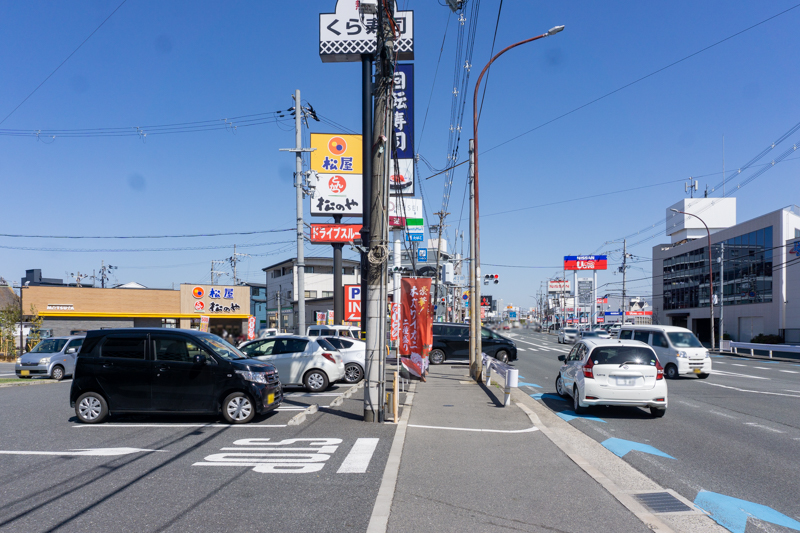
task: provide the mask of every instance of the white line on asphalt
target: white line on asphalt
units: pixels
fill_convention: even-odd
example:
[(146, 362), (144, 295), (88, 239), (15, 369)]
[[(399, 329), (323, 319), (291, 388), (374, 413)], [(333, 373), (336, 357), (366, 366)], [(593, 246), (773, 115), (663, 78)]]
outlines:
[(744, 367), (748, 366), (747, 365), (732, 363), (732, 366)]
[(800, 398), (800, 395), (795, 395), (763, 391), (759, 391), (743, 389), (719, 384), (706, 382), (701, 382), (706, 385), (725, 388), (742, 392), (747, 392), (760, 394), (781, 396), (785, 397), (789, 397)]
[(292, 393), (284, 395), (287, 397), (313, 397), (334, 396), (341, 396), (345, 393)]
[(522, 352), (526, 351), (526, 349), (519, 347), (516, 349), (519, 351), (524, 351)]
[(794, 390), (784, 390), (787, 392), (793, 392), (800, 393), (800, 391)]
[(435, 426), (419, 425), (413, 425), (409, 424), (408, 427), (432, 429), (438, 429), (460, 431), (479, 432), (502, 433), (521, 433), (538, 431), (537, 427), (533, 426), (529, 428), (520, 430), (496, 430), (490, 429), (468, 428), (446, 427)]
[(716, 414), (716, 415), (732, 419), (736, 419), (737, 417), (726, 414), (716, 411), (711, 410), (709, 413)]
[(358, 438), (347, 456), (336, 473), (364, 473), (366, 472), (379, 440), (378, 438)]
[(15, 373), (11, 373), (9, 374), (0, 374), (0, 377), (13, 376), (17, 375)]
[(712, 370), (712, 374), (724, 376), (732, 376), (764, 380), (770, 380), (770, 378), (755, 376), (748, 375), (731, 372), (716, 370)]
[(772, 370), (772, 368), (766, 367), (752, 367), (756, 369), (767, 370)]
[(305, 407), (279, 407), (274, 410), (276, 411), (303, 411), (307, 408)]
[(169, 428), (192, 427), (210, 427), (241, 428), (260, 428), (269, 427), (273, 428), (288, 427), (284, 424), (280, 425), (258, 424), (120, 424), (113, 423), (109, 424), (81, 424), (71, 426), (74, 428), (88, 428), (92, 427), (97, 428), (141, 428), (145, 427), (152, 428)]
[(783, 433), (785, 432), (770, 427), (751, 422), (745, 423), (745, 425), (750, 425), (748, 426), (756, 427), (778, 433)]
[(790, 373), (795, 374), (800, 373), (796, 371), (786, 370), (778, 370), (781, 372), (786, 373)]

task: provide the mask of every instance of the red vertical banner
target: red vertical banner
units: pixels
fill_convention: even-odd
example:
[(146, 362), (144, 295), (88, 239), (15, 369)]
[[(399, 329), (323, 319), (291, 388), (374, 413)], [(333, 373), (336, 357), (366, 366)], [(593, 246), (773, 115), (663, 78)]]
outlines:
[(400, 303), (391, 303), (391, 316), (390, 339), (393, 343), (394, 342), (398, 341), (400, 337), (400, 332), (401, 328)]
[(431, 302), (431, 278), (425, 278), (412, 279), (408, 278), (402, 278), (401, 285), (400, 355), (427, 357), (432, 345)]

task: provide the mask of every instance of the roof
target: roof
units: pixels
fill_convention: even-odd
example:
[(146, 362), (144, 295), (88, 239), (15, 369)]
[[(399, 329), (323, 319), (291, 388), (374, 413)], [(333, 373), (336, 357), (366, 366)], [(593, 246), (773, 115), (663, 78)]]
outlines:
[[(285, 260), (263, 268), (261, 270), (265, 272), (277, 267), (290, 264), (293, 265), (296, 263), (296, 258), (290, 258)], [(333, 258), (325, 257), (316, 257), (313, 256), (309, 257), (305, 257), (304, 260), (307, 266), (316, 266), (308, 264), (310, 260), (322, 260), (326, 267), (327, 265), (333, 266)], [(349, 266), (360, 265), (360, 261), (342, 258), (343, 265), (347, 264)]]
[(0, 310), (10, 305), (19, 305), (19, 300), (12, 287), (8, 286), (0, 286)]
[(582, 342), (588, 346), (598, 347), (609, 346), (648, 346), (648, 345), (640, 341), (624, 339), (623, 340), (617, 339), (604, 339), (595, 337), (586, 338), (578, 342)]

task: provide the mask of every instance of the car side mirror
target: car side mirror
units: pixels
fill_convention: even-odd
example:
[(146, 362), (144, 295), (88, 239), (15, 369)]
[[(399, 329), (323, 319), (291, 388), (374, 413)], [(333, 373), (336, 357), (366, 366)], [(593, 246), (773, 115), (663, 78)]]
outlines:
[(73, 354), (78, 352), (77, 348), (73, 347), (69, 348), (66, 351), (67, 354)]
[(566, 359), (566, 355), (559, 355), (558, 358), (559, 361), (565, 361)]
[(206, 357), (203, 355), (198, 354), (194, 356), (193, 361), (195, 365), (204, 364), (206, 361)]

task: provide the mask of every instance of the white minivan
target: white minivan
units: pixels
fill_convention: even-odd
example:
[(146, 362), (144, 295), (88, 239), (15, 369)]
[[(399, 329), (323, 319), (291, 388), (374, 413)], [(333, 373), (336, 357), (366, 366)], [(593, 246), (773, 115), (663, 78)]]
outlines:
[(649, 325), (625, 325), (619, 330), (619, 340), (635, 340), (643, 342), (651, 346), (656, 353), (664, 369), (664, 375), (669, 379), (676, 379), (679, 375), (692, 374), (703, 380), (711, 374), (712, 364), (708, 351), (689, 329), (673, 326)]

